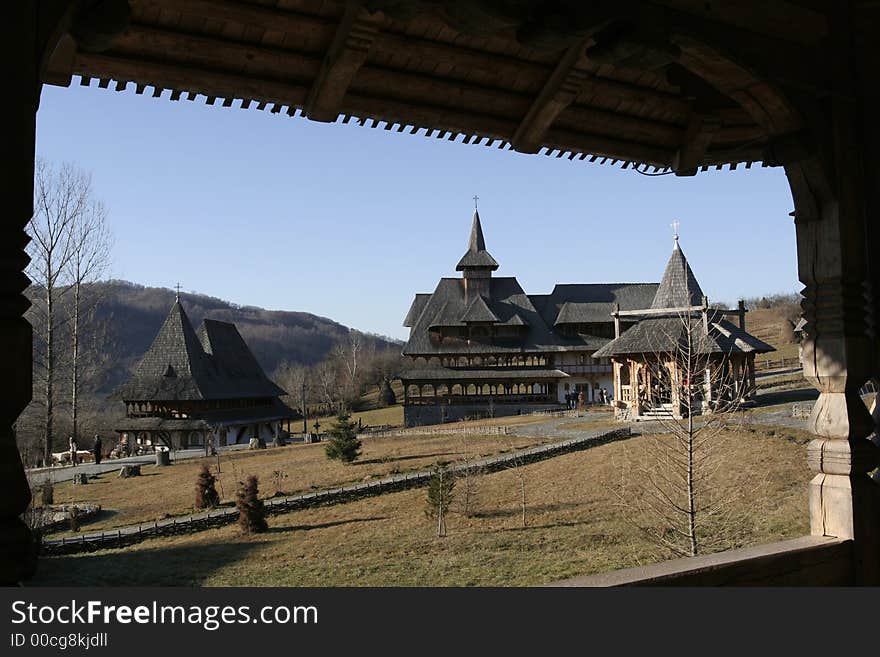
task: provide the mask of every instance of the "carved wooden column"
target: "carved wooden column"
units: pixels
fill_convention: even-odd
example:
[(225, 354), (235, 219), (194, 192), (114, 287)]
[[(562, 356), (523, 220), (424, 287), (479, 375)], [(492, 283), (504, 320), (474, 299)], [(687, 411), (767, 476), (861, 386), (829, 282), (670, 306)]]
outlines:
[(860, 397), (859, 388), (873, 373), (874, 338), (872, 329), (871, 252), (866, 246), (866, 195), (871, 192), (863, 183), (861, 137), (858, 133), (858, 114), (855, 102), (838, 99), (831, 101), (823, 134), (817, 138), (826, 145), (822, 160), (817, 156), (786, 166), (795, 204), (799, 278), (804, 285), (802, 306), (804, 319), (803, 367), (805, 376), (820, 392), (809, 421), (809, 429), (818, 436), (808, 447), (808, 463), (815, 474), (809, 491), (812, 534), (854, 539), (855, 578), (858, 583), (873, 584), (880, 582), (880, 524), (879, 487), (866, 475), (878, 465), (877, 449), (868, 438), (874, 430), (872, 419)]
[(35, 137), (35, 121), (40, 89), (38, 78), (39, 61), (33, 54), (39, 51), (38, 24), (32, 3), (14, 0), (5, 6), (2, 33), (3, 46), (9, 49), (7, 79), (10, 114), (3, 125), (5, 172), (1, 179), (4, 214), (0, 229), (0, 340), (6, 346), (4, 356), (0, 361), (0, 378), (3, 382), (4, 395), (0, 395), (0, 527), (0, 584), (15, 584), (31, 572), (35, 564), (30, 533), (19, 517), (30, 502), (30, 491), (16, 444), (13, 425), (31, 398), (32, 337), (30, 325), (22, 318), (30, 304), (23, 294), (29, 283), (23, 272), (29, 261), (25, 253), (28, 240), (24, 229), (32, 214)]

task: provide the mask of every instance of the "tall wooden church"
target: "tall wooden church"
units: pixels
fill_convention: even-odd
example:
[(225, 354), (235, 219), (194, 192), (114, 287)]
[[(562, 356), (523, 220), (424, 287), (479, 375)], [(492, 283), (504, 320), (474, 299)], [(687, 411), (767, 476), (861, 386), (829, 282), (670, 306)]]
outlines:
[[(455, 267), (461, 277), (442, 278), (433, 293), (417, 294), (403, 324), (411, 331), (403, 353), (412, 359), (412, 368), (402, 375), (405, 391), (405, 425), (433, 424), (476, 416), (502, 416), (562, 407), (568, 396), (582, 394), (586, 402), (598, 401), (602, 387), (610, 392), (613, 386), (611, 359), (593, 359), (593, 353), (614, 338), (614, 324), (611, 314), (616, 308), (628, 310), (648, 307), (657, 292), (657, 283), (557, 284), (550, 294), (526, 295), (516, 278), (495, 276), (499, 265), (486, 248), (479, 212), (475, 211), (467, 250)], [(635, 324), (635, 320), (623, 323), (626, 328)]]
[(131, 378), (113, 393), (109, 399), (122, 400), (126, 407), (126, 417), (117, 426), (116, 431), (141, 445), (165, 445), (172, 448), (202, 447), (211, 444), (218, 446), (247, 442), (253, 437), (268, 442), (280, 436), (283, 422), (294, 417), (295, 413), (278, 398), (286, 392), (270, 381), (234, 325), (206, 318), (198, 333), (193, 328), (178, 295), (170, 312), (151, 346), (135, 369)]

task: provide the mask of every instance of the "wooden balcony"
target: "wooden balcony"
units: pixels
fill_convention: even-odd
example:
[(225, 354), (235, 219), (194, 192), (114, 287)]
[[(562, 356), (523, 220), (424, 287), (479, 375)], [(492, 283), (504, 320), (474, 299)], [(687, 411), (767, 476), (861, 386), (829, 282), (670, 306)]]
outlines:
[(437, 395), (408, 396), (406, 400), (406, 405), (483, 405), (487, 406), (491, 404), (498, 405), (525, 404), (537, 404), (548, 405), (559, 404), (558, 400), (554, 395), (542, 394), (523, 394), (519, 395)]

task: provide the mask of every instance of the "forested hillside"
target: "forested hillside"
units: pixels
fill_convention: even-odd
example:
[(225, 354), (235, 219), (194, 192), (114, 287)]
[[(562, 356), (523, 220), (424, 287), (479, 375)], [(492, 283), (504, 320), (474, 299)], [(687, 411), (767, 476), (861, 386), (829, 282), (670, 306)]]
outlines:
[[(181, 293), (181, 300), (194, 328), (198, 329), (205, 317), (234, 323), (267, 373), (271, 375), (281, 363), (313, 365), (326, 359), (333, 349), (348, 338), (349, 328), (329, 319), (304, 312), (267, 310), (249, 306), (240, 306), (210, 296)], [(90, 285), (89, 295), (95, 300), (94, 318), (89, 320), (99, 338), (102, 365), (91, 378), (93, 391), (107, 392), (122, 382), (151, 344), (174, 301), (175, 293), (170, 289), (147, 287), (123, 281), (112, 281)], [(379, 336), (366, 335), (365, 340), (380, 349), (392, 346), (390, 341)]]

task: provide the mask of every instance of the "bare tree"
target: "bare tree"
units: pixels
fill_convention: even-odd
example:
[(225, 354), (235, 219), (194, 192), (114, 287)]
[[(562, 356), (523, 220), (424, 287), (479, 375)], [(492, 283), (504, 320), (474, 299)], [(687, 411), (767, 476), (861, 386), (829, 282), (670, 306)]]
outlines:
[(437, 520), (437, 537), (446, 536), (446, 524), (445, 519), (454, 498), (455, 478), (451, 470), (446, 463), (438, 462), (432, 470), (432, 474), (428, 484), (425, 514), (429, 518)]
[(339, 374), (335, 364), (334, 359), (327, 359), (313, 367), (314, 381), (321, 402), (326, 404), (330, 409), (334, 408), (339, 397)]
[[(304, 403), (308, 405), (310, 376), (310, 370), (306, 366), (285, 361), (278, 366), (273, 377), (276, 383), (287, 392), (287, 399), (290, 406), (301, 413), (305, 417), (307, 413)], [(303, 386), (306, 386), (306, 400), (303, 399)]]
[(334, 358), (339, 362), (345, 379), (344, 392), (348, 401), (352, 401), (360, 395), (362, 369), (361, 364), (363, 358), (369, 360), (369, 348), (362, 333), (354, 329), (349, 329), (348, 339), (337, 346), (333, 353)]
[(507, 466), (508, 469), (512, 471), (515, 476), (519, 493), (521, 516), (521, 527), (524, 528), (527, 526), (527, 519), (526, 514), (527, 510), (526, 483), (524, 463), (522, 459), (519, 455), (514, 454), (514, 456)]
[(476, 464), (477, 459), (471, 449), (471, 443), (467, 434), (462, 436), (462, 456), (459, 460), (458, 477), (462, 494), (460, 497), (462, 514), (466, 517), (471, 517), (479, 489), (479, 477), (484, 473), (484, 469)]
[(676, 321), (667, 324), (668, 330), (659, 329), (658, 347), (645, 366), (653, 369), (653, 386), (642, 386), (636, 381), (642, 403), (658, 405), (661, 411), (656, 418), (658, 425), (654, 431), (645, 431), (640, 454), (627, 450), (618, 493), (619, 503), (627, 509), (626, 517), (659, 546), (677, 556), (694, 556), (712, 547), (720, 546), (735, 540), (736, 526), (733, 502), (744, 492), (740, 489), (721, 486), (717, 476), (722, 465), (726, 433), (746, 393), (747, 377), (734, 378), (730, 364), (731, 353), (720, 353), (712, 346), (704, 323), (691, 313), (681, 313)]
[(56, 308), (57, 299), (65, 290), (64, 281), (73, 252), (72, 226), (89, 208), (92, 201), (91, 181), (87, 174), (71, 165), (64, 165), (54, 168), (39, 158), (35, 165), (34, 214), (28, 225), (28, 233), (31, 239), (28, 250), (31, 261), (26, 273), (39, 291), (39, 301), (33, 305), (30, 316), (40, 348), (35, 350), (38, 360), (35, 373), (42, 378), (42, 388), (44, 413), (43, 422), (43, 462), (50, 463), (54, 437), (55, 388), (57, 376), (56, 330), (59, 321)]
[(79, 441), (79, 396), (81, 385), (81, 359), (83, 327), (93, 315), (98, 298), (93, 288), (87, 296), (86, 291), (88, 285), (97, 281), (106, 271), (110, 263), (112, 239), (106, 220), (106, 210), (102, 203), (89, 198), (83, 210), (73, 218), (70, 224), (70, 257), (67, 264), (69, 285), (72, 290), (72, 298), (69, 305), (71, 348), (71, 433)]

